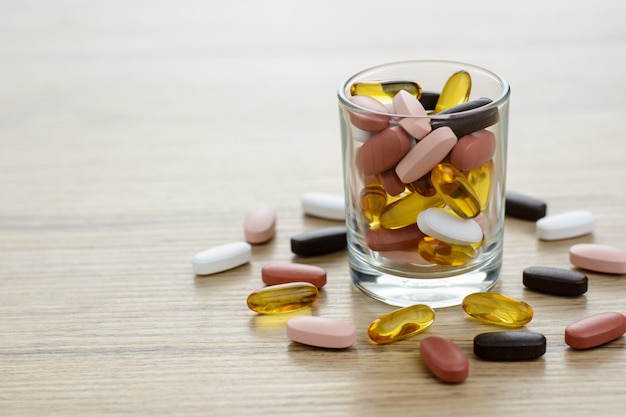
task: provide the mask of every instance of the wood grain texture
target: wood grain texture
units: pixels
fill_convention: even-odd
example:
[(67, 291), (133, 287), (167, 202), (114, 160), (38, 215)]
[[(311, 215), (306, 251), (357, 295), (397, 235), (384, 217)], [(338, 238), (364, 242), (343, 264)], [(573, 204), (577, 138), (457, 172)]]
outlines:
[[(626, 91), (626, 28), (622, 22), (626, 7), (616, 1), (528, 2), (506, 4), (496, 1), (394, 2), (338, 2), (324, 0), (308, 3), (279, 0), (229, 2), (95, 1), (0, 1), (0, 408), (5, 416), (95, 415), (324, 416), (425, 415), (478, 415), (623, 416), (626, 362), (624, 337), (593, 351), (575, 352), (563, 343), (564, 326), (581, 317), (603, 311), (626, 311), (626, 277), (589, 273), (589, 292), (571, 300), (524, 290), (521, 273), (529, 264), (570, 268), (566, 250), (575, 243), (590, 242), (626, 247), (625, 137)], [(548, 352), (536, 362), (493, 364), (473, 357), (472, 340), (477, 333), (499, 330), (470, 320), (459, 307), (439, 310), (435, 324), (425, 334), (442, 334), (453, 339), (470, 358), (470, 375), (464, 384), (450, 385), (437, 381), (419, 361), (419, 337), (380, 347), (367, 341), (368, 322), (394, 308), (370, 299), (351, 286), (345, 253), (305, 259), (294, 259), (288, 243), (292, 234), (338, 223), (303, 216), (299, 198), (304, 191), (343, 193), (336, 88), (345, 77), (365, 67), (393, 61), (436, 57), (469, 62), (500, 72), (512, 85), (507, 188), (545, 199), (551, 213), (584, 208), (598, 215), (594, 234), (561, 242), (538, 242), (532, 222), (506, 219), (504, 261), (499, 291), (532, 304), (536, 316), (527, 328), (547, 336)], [(352, 322), (359, 330), (357, 344), (337, 353), (294, 344), (285, 337), (285, 317), (259, 317), (246, 308), (245, 297), (261, 285), (260, 270), (269, 261), (297, 261), (323, 266), (329, 279), (313, 309), (303, 312)], [(267, 201), (278, 209), (277, 236), (268, 244), (254, 246), (250, 264), (210, 277), (193, 277), (190, 258), (200, 250), (243, 238), (243, 217), (253, 203)]]

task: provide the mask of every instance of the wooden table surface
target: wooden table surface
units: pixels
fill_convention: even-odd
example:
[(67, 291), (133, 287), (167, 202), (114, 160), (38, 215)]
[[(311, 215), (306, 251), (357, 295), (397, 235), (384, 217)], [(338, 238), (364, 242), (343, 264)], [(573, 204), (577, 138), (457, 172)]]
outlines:
[[(532, 264), (572, 269), (567, 252), (574, 243), (595, 242), (626, 248), (626, 123), (626, 29), (623, 3), (610, 1), (440, 2), (390, 1), (279, 1), (25, 1), (1, 0), (0, 5), (0, 412), (2, 416), (117, 415), (287, 416), (452, 415), (509, 416), (626, 416), (626, 348), (624, 338), (590, 351), (573, 351), (563, 341), (564, 327), (581, 317), (605, 311), (626, 312), (626, 276), (589, 273), (589, 292), (578, 298), (563, 298), (531, 292), (522, 286), (521, 271)], [(545, 200), (550, 214), (576, 209), (589, 209), (598, 217), (594, 234), (563, 241), (538, 241), (533, 222), (506, 218), (503, 271), (497, 291), (526, 301), (535, 308), (535, 317), (525, 328), (547, 336), (547, 353), (536, 361), (496, 363), (475, 358), (471, 342), (477, 333), (502, 329), (472, 321), (459, 307), (438, 310), (435, 323), (426, 333), (388, 346), (369, 343), (365, 330), (370, 321), (395, 308), (370, 299), (351, 286), (345, 252), (311, 258), (297, 258), (290, 252), (290, 237), (297, 233), (339, 223), (303, 215), (299, 196), (309, 191), (343, 194), (336, 88), (345, 77), (366, 67), (392, 61), (436, 58), (469, 62), (500, 72), (512, 85), (507, 188)], [(311, 263), (326, 268), (329, 280), (312, 310), (304, 312), (354, 323), (359, 331), (356, 344), (345, 351), (328, 351), (291, 343), (285, 335), (286, 316), (259, 316), (246, 308), (246, 295), (261, 286), (260, 269), (270, 261)], [(191, 256), (203, 249), (243, 239), (243, 219), (250, 206), (262, 201), (275, 205), (278, 216), (276, 236), (269, 244), (254, 246), (251, 263), (221, 274), (197, 278), (191, 271)], [(420, 338), (437, 333), (453, 339), (470, 359), (470, 375), (463, 384), (439, 383), (422, 364), (418, 354)]]

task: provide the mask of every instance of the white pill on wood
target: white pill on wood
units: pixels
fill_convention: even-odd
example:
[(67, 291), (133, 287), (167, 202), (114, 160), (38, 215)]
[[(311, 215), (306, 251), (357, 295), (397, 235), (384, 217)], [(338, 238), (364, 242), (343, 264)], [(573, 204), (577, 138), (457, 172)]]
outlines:
[(217, 273), (237, 267), (250, 261), (251, 257), (251, 245), (246, 242), (235, 242), (213, 247), (194, 255), (192, 259), (192, 264), (193, 270), (196, 275), (208, 275)]
[(577, 210), (546, 216), (536, 221), (536, 229), (537, 237), (542, 240), (557, 240), (573, 238), (587, 234), (593, 231), (595, 224), (595, 215), (589, 211), (585, 210)]
[(302, 208), (304, 213), (312, 216), (332, 220), (345, 220), (345, 201), (343, 196), (342, 196), (319, 192), (306, 192), (301, 197)]

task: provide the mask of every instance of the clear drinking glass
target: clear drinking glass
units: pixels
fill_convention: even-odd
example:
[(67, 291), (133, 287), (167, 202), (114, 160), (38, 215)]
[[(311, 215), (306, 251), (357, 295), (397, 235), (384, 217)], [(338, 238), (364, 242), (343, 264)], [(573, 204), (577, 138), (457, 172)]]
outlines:
[(492, 71), (469, 64), (447, 61), (421, 60), (385, 64), (361, 71), (343, 81), (338, 90), (343, 158), (349, 262), (352, 281), (356, 287), (375, 299), (396, 306), (427, 304), (434, 308), (458, 305), (470, 293), (489, 290), (497, 283), (502, 263), (508, 115), (510, 87), (502, 77)]

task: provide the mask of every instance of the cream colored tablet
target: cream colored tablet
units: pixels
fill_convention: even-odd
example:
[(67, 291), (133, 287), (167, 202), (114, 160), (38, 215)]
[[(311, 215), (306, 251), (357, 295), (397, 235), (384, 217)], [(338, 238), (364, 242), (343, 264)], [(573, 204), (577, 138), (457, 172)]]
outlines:
[(255, 244), (264, 243), (272, 239), (275, 233), (276, 219), (276, 212), (273, 206), (266, 203), (260, 203), (249, 210), (244, 221), (244, 228), (245, 238), (248, 243)]

